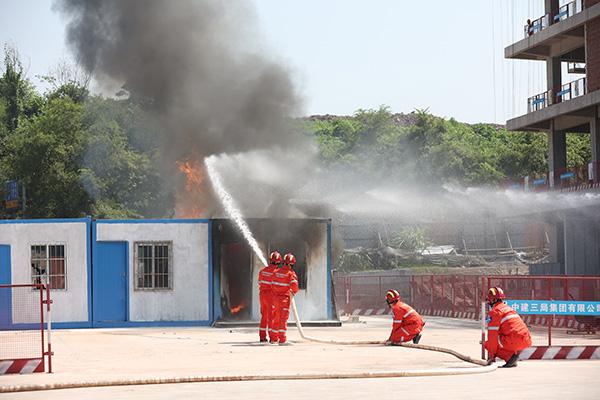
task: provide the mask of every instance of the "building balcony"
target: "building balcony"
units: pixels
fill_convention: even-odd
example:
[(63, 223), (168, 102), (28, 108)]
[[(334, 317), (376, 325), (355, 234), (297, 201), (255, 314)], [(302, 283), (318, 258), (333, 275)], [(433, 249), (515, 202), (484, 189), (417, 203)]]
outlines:
[(553, 16), (546, 14), (532, 21), (528, 19), (528, 23), (524, 25), (524, 37), (526, 38), (537, 33), (548, 27), (552, 24), (557, 23), (575, 15), (583, 10), (583, 0), (575, 0), (559, 8), (558, 13)]
[(556, 90), (550, 90), (533, 96), (528, 99), (528, 113), (540, 110), (551, 105), (570, 100), (574, 98), (582, 96), (587, 93), (586, 86), (586, 77), (562, 85)]
[(554, 130), (567, 130), (574, 133), (589, 133), (589, 120), (594, 117), (594, 108), (600, 106), (600, 90), (587, 93), (586, 77), (584, 77), (531, 97), (527, 101), (527, 114), (511, 119), (507, 121), (507, 129), (519, 131), (549, 131), (554, 120)]
[(554, 16), (544, 15), (526, 25), (524, 29), (525, 38), (505, 48), (505, 58), (537, 60), (545, 60), (550, 57), (560, 57), (562, 61), (585, 63), (585, 23), (600, 16), (600, 3), (583, 9), (581, 0), (577, 0), (567, 4), (560, 8), (558, 13)]

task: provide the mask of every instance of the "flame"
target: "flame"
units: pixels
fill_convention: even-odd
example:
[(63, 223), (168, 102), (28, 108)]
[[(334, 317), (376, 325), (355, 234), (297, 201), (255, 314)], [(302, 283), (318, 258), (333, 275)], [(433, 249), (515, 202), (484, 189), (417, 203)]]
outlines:
[(176, 205), (176, 213), (178, 217), (187, 218), (199, 218), (203, 216), (203, 209), (201, 205), (204, 200), (204, 190), (205, 173), (203, 163), (199, 161), (198, 155), (194, 152), (190, 157), (184, 160), (176, 161), (177, 168), (184, 174), (186, 179), (185, 190), (177, 194)]
[(240, 304), (240, 305), (230, 308), (230, 311), (232, 315), (234, 315), (238, 313), (245, 307), (244, 304)]

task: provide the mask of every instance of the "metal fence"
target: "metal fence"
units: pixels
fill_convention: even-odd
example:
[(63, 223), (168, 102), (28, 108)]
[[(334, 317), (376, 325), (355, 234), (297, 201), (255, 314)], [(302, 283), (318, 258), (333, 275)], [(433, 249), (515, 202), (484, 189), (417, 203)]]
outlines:
[(355, 314), (372, 315), (387, 313), (387, 306), (384, 299), (386, 291), (390, 289), (398, 290), (402, 297), (409, 302), (411, 294), (410, 281), (411, 277), (407, 275), (402, 275), (382, 274), (378, 275), (372, 274), (344, 274), (334, 273), (335, 298), (338, 315), (349, 314)]
[[(480, 305), (489, 287), (498, 286), (502, 287), (509, 298), (525, 300), (557, 300), (600, 301), (600, 277), (558, 276), (520, 276), (444, 275), (392, 275), (388, 273), (376, 274), (348, 274), (336, 273), (334, 277), (337, 309), (340, 315), (345, 314), (376, 315), (388, 312), (384, 299), (385, 293), (388, 289), (395, 289), (399, 291), (404, 301), (410, 304), (421, 313), (425, 315), (478, 319), (480, 315)], [(567, 327), (568, 321), (575, 319), (568, 317), (562, 319), (558, 318), (553, 323), (557, 326)], [(531, 324), (546, 325), (547, 318), (527, 318)]]
[(21, 285), (0, 285), (0, 374), (39, 372), (43, 372), (45, 368), (44, 356), (48, 355), (48, 369), (51, 373), (50, 347), (49, 343), (45, 343), (45, 329), (49, 321), (44, 321), (45, 305), (49, 309), (49, 289), (42, 284), (25, 284)]

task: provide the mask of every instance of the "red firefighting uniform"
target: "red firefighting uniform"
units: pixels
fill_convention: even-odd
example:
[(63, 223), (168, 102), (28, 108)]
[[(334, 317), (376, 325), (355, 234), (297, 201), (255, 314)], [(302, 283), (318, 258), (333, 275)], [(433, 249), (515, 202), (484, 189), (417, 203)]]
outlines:
[(269, 331), (269, 337), (272, 341), (273, 339), (272, 327), (270, 323), (272, 319), (273, 310), (272, 291), (272, 283), (273, 275), (277, 267), (273, 263), (259, 270), (258, 280), (259, 288), (260, 307), (261, 317), (259, 328), (259, 334), (260, 340), (266, 340), (267, 336), (267, 331)]
[(493, 305), (492, 309), (489, 311), (488, 338), (485, 344), (490, 359), (497, 357), (501, 358), (507, 362), (513, 354), (517, 353), (526, 348), (531, 346), (532, 343), (530, 333), (527, 327), (516, 311), (505, 303), (500, 301)]
[(393, 343), (398, 343), (410, 341), (423, 330), (424, 322), (420, 315), (410, 306), (398, 300), (396, 303), (392, 305), (393, 317), (393, 322), (392, 331), (389, 340)]
[(272, 282), (272, 291), (274, 308), (273, 313), (273, 322), (272, 324), (275, 341), (282, 343), (286, 342), (287, 321), (289, 316), (289, 312), (291, 293), (296, 294), (298, 291), (298, 282), (296, 273), (288, 266), (284, 266), (275, 270)]

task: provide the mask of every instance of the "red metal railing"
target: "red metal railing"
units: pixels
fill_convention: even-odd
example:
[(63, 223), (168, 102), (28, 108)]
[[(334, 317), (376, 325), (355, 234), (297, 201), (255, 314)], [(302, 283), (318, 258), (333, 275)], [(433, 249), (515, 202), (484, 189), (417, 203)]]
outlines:
[[(435, 315), (452, 317), (478, 319), (480, 315), (480, 306), (489, 287), (498, 286), (502, 287), (509, 298), (524, 300), (557, 300), (600, 301), (600, 277), (558, 276), (520, 276), (444, 275), (392, 275), (388, 273), (359, 275), (336, 273), (334, 279), (337, 309), (342, 313), (370, 315), (388, 313), (384, 300), (385, 292), (389, 289), (397, 289), (403, 299), (424, 315)], [(535, 318), (531, 323), (536, 323)]]
[[(46, 371), (44, 361), (47, 360), (48, 372), (52, 372), (51, 355), (52, 357), (50, 333), (51, 328), (50, 307), (50, 291), (47, 285), (37, 284), (13, 284), (9, 285), (0, 285), (0, 361), (4, 364), (4, 368), (0, 370), (0, 375), (7, 373), (40, 372)], [(48, 314), (48, 320), (44, 320), (45, 310)], [(46, 341), (44, 333), (49, 334)]]
[(507, 181), (502, 186), (510, 189), (530, 191), (544, 191), (551, 190), (568, 191), (585, 190), (600, 186), (600, 162), (595, 162), (584, 165), (571, 168), (560, 168), (549, 173), (532, 175), (521, 179), (518, 181)]

